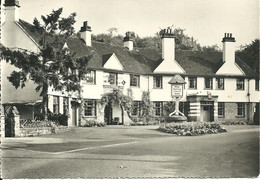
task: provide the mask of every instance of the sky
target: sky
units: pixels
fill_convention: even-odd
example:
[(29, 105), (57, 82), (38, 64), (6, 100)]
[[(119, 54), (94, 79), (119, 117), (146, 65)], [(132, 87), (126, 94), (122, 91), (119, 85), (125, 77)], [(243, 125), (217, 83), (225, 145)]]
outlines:
[(74, 26), (77, 32), (82, 25), (83, 21), (87, 21), (92, 28), (92, 34), (107, 33), (109, 28), (114, 27), (118, 28), (118, 33), (123, 35), (127, 31), (133, 31), (142, 37), (148, 36), (152, 36), (161, 29), (171, 26), (185, 29), (185, 34), (192, 36), (203, 46), (218, 44), (221, 48), (221, 43), (224, 33), (232, 33), (236, 40), (236, 47), (245, 44), (250, 44), (255, 39), (259, 37), (259, 17), (258, 10), (260, 6), (258, 0), (19, 0), (20, 4), (20, 18), (32, 23), (35, 16), (39, 19), (41, 15), (47, 15), (53, 10), (63, 7), (63, 14), (66, 18), (72, 11), (77, 13), (76, 22)]

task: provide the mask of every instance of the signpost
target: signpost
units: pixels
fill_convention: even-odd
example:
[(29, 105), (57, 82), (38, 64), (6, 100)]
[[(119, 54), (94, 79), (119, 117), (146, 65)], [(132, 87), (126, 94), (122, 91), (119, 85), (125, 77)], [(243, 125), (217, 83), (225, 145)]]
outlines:
[(187, 120), (187, 119), (183, 113), (179, 111), (179, 101), (183, 96), (183, 87), (186, 82), (185, 81), (180, 75), (176, 75), (167, 83), (171, 84), (171, 94), (172, 98), (175, 100), (175, 111), (169, 114), (170, 117), (175, 117), (177, 121), (178, 120)]

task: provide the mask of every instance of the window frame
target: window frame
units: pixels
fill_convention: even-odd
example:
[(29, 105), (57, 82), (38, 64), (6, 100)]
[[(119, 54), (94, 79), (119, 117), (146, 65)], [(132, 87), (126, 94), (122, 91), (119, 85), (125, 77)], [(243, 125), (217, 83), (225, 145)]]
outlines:
[[(140, 87), (140, 75), (130, 74), (130, 86), (133, 87)], [(137, 80), (133, 79), (136, 78), (137, 78)], [(135, 83), (137, 84), (132, 84)]]
[[(197, 77), (188, 77), (188, 89), (197, 89)], [(191, 82), (190, 84), (191, 81), (189, 80), (193, 80), (194, 87), (191, 87)]]
[[(162, 117), (163, 115), (163, 102), (159, 101), (155, 102), (153, 102), (153, 106), (154, 114), (155, 117)], [(159, 110), (159, 115), (157, 115), (157, 110)], [(156, 107), (156, 105), (158, 105), (159, 103), (159, 107)]]
[[(243, 102), (238, 102), (237, 105), (236, 112), (236, 116), (239, 117), (245, 117), (245, 103)], [(239, 114), (239, 110), (242, 110), (241, 112), (243, 113), (241, 114)], [(243, 105), (240, 107), (238, 106)]]
[[(53, 96), (53, 114), (59, 114), (60, 112), (60, 106), (59, 108), (60, 105), (59, 96)], [(56, 98), (57, 100), (58, 101), (55, 100)]]
[[(153, 88), (156, 89), (163, 89), (163, 77), (161, 76), (153, 76)], [(161, 85), (157, 86), (155, 85), (157, 85), (157, 81), (159, 77), (160, 82), (158, 83)]]
[[(142, 116), (141, 115), (141, 101), (133, 101), (132, 112), (131, 111), (131, 116), (136, 117)], [(135, 112), (136, 111), (136, 113), (132, 113)]]
[[(117, 80), (118, 82), (118, 74), (113, 72), (108, 72), (109, 76), (108, 79), (109, 85), (116, 85), (118, 84)], [(112, 84), (111, 84), (110, 80), (112, 79), (111, 76), (114, 76), (114, 79), (112, 80), (116, 81)]]
[(259, 91), (259, 80), (255, 79), (255, 91)]
[[(63, 114), (66, 115), (69, 113), (69, 98), (67, 97), (63, 97)], [(65, 103), (66, 102), (68, 103)]]
[[(96, 117), (97, 113), (97, 106), (96, 108), (97, 104), (97, 101), (94, 99), (84, 99), (84, 107), (83, 105), (84, 111), (84, 117)], [(90, 106), (91, 109), (87, 109), (89, 105), (87, 105), (85, 104), (89, 102), (90, 102), (93, 104), (91, 105)], [(92, 113), (89, 113), (90, 111)], [(87, 112), (88, 110), (89, 112)], [(87, 114), (88, 113), (90, 114)]]
[[(225, 117), (225, 103), (223, 102), (218, 102), (218, 117)], [(220, 113), (221, 110), (222, 113)]]
[[(225, 78), (223, 77), (216, 77), (216, 90), (224, 90), (225, 88)], [(221, 89), (219, 86), (221, 82), (222, 79), (223, 83), (222, 81), (223, 86)]]
[[(83, 82), (87, 84), (91, 84), (95, 85), (96, 83), (96, 71), (94, 70), (88, 70), (85, 76), (85, 81)], [(88, 83), (87, 78), (93, 78), (93, 82), (89, 82)], [(93, 76), (95, 77), (92, 77), (91, 73), (93, 72)]]
[[(243, 78), (237, 78), (236, 81), (236, 90), (241, 90), (241, 91), (245, 90), (245, 79)], [(241, 82), (242, 82), (242, 87), (243, 85), (242, 89), (238, 88), (238, 84), (239, 86), (238, 82), (239, 84)], [(240, 82), (239, 82), (239, 81), (240, 81)]]
[[(212, 90), (213, 88), (213, 78), (211, 77), (204, 77), (204, 89)], [(207, 80), (209, 80), (209, 87), (205, 87), (207, 86)]]

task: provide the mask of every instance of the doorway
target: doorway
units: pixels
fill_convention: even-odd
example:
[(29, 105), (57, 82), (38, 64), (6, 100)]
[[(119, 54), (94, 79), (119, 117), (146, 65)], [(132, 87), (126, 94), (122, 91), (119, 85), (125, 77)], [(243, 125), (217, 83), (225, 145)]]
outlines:
[(113, 109), (111, 105), (112, 104), (107, 104), (105, 107), (105, 115), (104, 116), (106, 124), (109, 125), (113, 124)]
[(204, 122), (213, 122), (214, 120), (214, 112), (213, 105), (201, 105), (201, 112), (200, 110), (201, 114), (200, 116), (201, 120), (199, 121)]

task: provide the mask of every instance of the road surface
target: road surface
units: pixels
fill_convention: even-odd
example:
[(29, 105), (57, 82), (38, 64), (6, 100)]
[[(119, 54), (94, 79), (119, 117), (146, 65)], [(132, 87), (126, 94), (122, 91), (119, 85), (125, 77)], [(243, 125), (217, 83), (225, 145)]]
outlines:
[(135, 126), (130, 127), (124, 126), (108, 126), (96, 128), (76, 127), (69, 132), (53, 135), (46, 135), (38, 137), (20, 138), (6, 138), (2, 140), (2, 178), (75, 178), (136, 178), (141, 177), (146, 178), (187, 177), (256, 177), (259, 173), (259, 126), (226, 126), (228, 132), (226, 133), (184, 137), (160, 132), (156, 130), (156, 126), (139, 127)]

